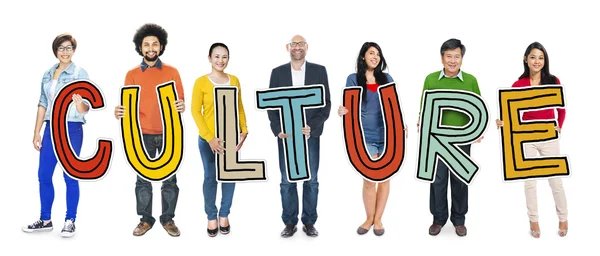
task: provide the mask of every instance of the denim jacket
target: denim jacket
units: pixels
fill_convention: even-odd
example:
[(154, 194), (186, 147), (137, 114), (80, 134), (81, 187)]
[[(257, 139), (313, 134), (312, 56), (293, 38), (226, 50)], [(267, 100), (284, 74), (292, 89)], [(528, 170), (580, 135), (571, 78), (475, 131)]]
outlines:
[[(42, 106), (46, 108), (46, 112), (44, 118), (45, 121), (51, 119), (51, 109), (54, 102), (54, 97), (51, 100), (47, 90), (51, 87), (54, 73), (59, 64), (55, 64), (44, 73), (41, 84), (41, 92), (38, 106)], [(57, 95), (60, 89), (64, 87), (68, 83), (74, 80), (81, 79), (89, 79), (87, 72), (82, 68), (77, 66), (75, 63), (71, 62), (68, 68), (58, 75), (54, 94)], [(75, 104), (70, 104), (67, 117), (67, 121), (72, 122), (80, 122), (85, 123), (84, 114), (80, 114), (77, 110)], [(89, 105), (85, 100), (83, 103)]]

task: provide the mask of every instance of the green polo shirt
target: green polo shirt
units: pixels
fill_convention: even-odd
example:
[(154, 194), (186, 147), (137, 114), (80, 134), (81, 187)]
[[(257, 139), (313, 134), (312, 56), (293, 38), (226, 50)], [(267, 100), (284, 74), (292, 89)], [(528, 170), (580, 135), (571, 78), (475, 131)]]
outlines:
[[(422, 106), (422, 102), (425, 90), (448, 89), (469, 91), (478, 94), (476, 95), (481, 95), (476, 78), (472, 75), (462, 71), (455, 77), (450, 78), (444, 75), (443, 70), (441, 70), (430, 74), (426, 77), (421, 98), (420, 107)], [(462, 112), (451, 110), (442, 110), (442, 125), (455, 126), (463, 126), (469, 123), (470, 117)]]

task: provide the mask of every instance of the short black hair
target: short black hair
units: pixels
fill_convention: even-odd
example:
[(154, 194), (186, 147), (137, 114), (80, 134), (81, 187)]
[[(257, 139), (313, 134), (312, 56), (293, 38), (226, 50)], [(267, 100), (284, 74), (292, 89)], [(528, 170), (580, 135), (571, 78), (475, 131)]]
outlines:
[(444, 55), (445, 51), (449, 50), (453, 50), (457, 48), (460, 48), (461, 50), (461, 56), (464, 56), (466, 51), (466, 49), (464, 45), (462, 44), (460, 40), (453, 38), (446, 41), (442, 44), (440, 52), (442, 56)]
[(155, 36), (157, 37), (162, 48), (159, 54), (160, 57), (164, 52), (166, 48), (167, 42), (168, 34), (165, 29), (156, 24), (148, 23), (140, 27), (136, 32), (133, 39), (135, 46), (136, 53), (137, 51), (140, 56), (144, 56), (140, 49), (144, 38), (148, 36)]
[(61, 45), (63, 43), (66, 41), (69, 41), (73, 47), (73, 49), (74, 51), (77, 47), (77, 42), (73, 36), (71, 34), (67, 33), (62, 33), (64, 34), (57, 35), (52, 44), (52, 48), (54, 56), (57, 57), (57, 53), (58, 49)]

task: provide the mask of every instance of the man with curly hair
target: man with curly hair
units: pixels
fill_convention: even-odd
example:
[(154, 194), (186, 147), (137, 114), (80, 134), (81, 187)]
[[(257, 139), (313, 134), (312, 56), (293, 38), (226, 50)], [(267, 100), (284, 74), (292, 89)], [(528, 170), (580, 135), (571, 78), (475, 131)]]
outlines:
[[(125, 86), (140, 85), (139, 100), (139, 120), (142, 131), (144, 146), (150, 157), (154, 158), (154, 154), (159, 154), (163, 147), (163, 128), (156, 86), (166, 82), (173, 81), (179, 98), (173, 105), (180, 114), (185, 110), (183, 89), (179, 73), (177, 69), (161, 61), (159, 57), (164, 53), (167, 43), (167, 32), (161, 27), (155, 24), (145, 24), (136, 31), (133, 40), (137, 52), (144, 60), (126, 73)], [(152, 215), (152, 208), (153, 188), (151, 183), (138, 175), (135, 189), (137, 209), (137, 214), (142, 216), (139, 223), (133, 231), (133, 236), (142, 236), (154, 225), (155, 219)], [(162, 214), (159, 221), (170, 236), (179, 236), (180, 232), (173, 220), (179, 192), (175, 175), (162, 182), (161, 192), (162, 200)], [(115, 116), (118, 120), (123, 117), (125, 110), (124, 106), (116, 106), (115, 111)]]

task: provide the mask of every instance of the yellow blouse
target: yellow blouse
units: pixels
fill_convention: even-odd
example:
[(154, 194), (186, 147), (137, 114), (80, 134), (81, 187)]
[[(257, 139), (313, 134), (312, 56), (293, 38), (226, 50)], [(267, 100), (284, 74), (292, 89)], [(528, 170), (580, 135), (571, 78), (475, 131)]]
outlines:
[[(214, 85), (207, 75), (203, 75), (197, 79), (194, 84), (192, 95), (191, 112), (199, 131), (199, 135), (207, 142), (209, 142), (215, 138), (215, 127), (214, 104)], [(248, 133), (245, 114), (242, 102), (240, 83), (237, 77), (229, 74), (229, 85), (238, 87), (238, 99), (239, 121), (239, 127), (242, 133)]]

